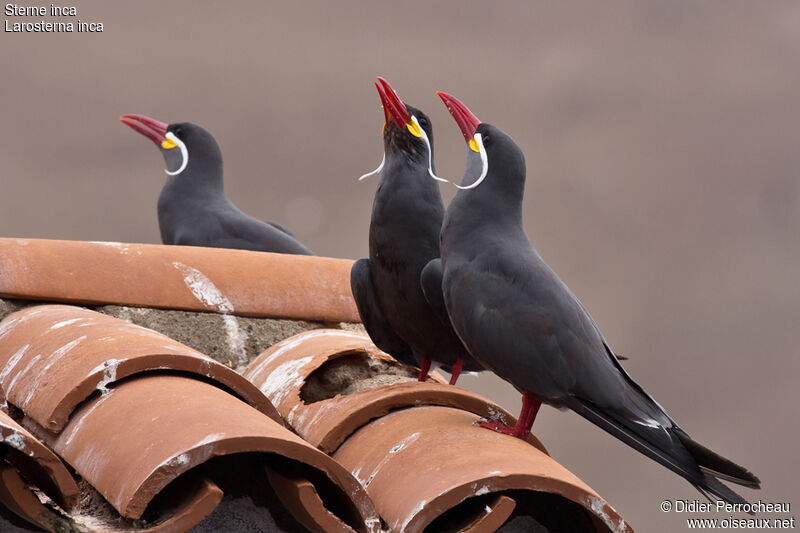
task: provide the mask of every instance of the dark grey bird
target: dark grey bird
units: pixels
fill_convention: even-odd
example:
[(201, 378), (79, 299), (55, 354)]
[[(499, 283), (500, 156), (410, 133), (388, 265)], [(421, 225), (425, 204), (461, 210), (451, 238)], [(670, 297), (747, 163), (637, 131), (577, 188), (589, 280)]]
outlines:
[(526, 173), (524, 154), (509, 136), (492, 125), (480, 122), (458, 99), (445, 93), (438, 93), (460, 128), (469, 146), (465, 173), (459, 190), (447, 210), (441, 234), (444, 300), (453, 326), (473, 357), (523, 393), (523, 408), (514, 428), (492, 421), (480, 425), (523, 438), (528, 435), (541, 403), (571, 409), (627, 444), (688, 480), (705, 495), (711, 494), (728, 501), (741, 504), (744, 500), (716, 478), (720, 478), (751, 488), (760, 488), (760, 481), (746, 469), (718, 455), (690, 438), (621, 366), (596, 325), (579, 300), (541, 258), (523, 230), (522, 205)]
[(143, 115), (121, 115), (120, 120), (137, 132), (149, 138), (157, 145), (165, 160), (167, 179), (158, 199), (158, 220), (163, 243), (167, 244), (231, 248), (291, 254), (314, 255), (311, 251), (297, 239), (291, 231), (278, 223), (261, 221), (244, 213), (230, 201), (224, 190), (222, 153), (216, 140), (210, 132), (192, 123), (167, 124)]
[(433, 166), (433, 138), (431, 122), (422, 111), (402, 102), (387, 81), (379, 77), (376, 84), (384, 111), (384, 159), (377, 170), (362, 177), (382, 172), (374, 199), (369, 231), (369, 259), (360, 259), (353, 266), (351, 272), (351, 288), (362, 320), (368, 333), (377, 346), (405, 364), (420, 366), (420, 382), (425, 380), (432, 360), (453, 374), (449, 383), (454, 384), (462, 370), (473, 371), (483, 370), (482, 366), (471, 358), (453, 331), (442, 300), (441, 283), (426, 284), (432, 277), (423, 275), (423, 268), (433, 259), (439, 257), (439, 235), (444, 214), (444, 207), (438, 185), (430, 177), (435, 177)]

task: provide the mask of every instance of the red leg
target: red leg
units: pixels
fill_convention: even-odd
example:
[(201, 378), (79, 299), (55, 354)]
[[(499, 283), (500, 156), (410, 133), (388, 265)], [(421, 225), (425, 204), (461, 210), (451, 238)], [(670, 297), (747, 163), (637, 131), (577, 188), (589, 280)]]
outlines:
[(541, 404), (532, 394), (525, 392), (522, 399), (522, 409), (514, 427), (495, 421), (485, 421), (478, 424), (479, 426), (505, 434), (511, 435), (526, 440), (537, 414)]
[(451, 376), (449, 384), (451, 385), (455, 385), (458, 378), (462, 370), (462, 361), (459, 359), (452, 367), (451, 372)]
[(418, 381), (422, 382), (426, 381), (429, 370), (431, 365), (431, 361), (429, 357), (425, 356), (422, 360), (420, 368), (420, 372), (419, 376)]
[(522, 399), (523, 405), (515, 430), (519, 427), (520, 431), (515, 435), (521, 438), (526, 438), (530, 431), (541, 406), (541, 402), (536, 399), (532, 394), (525, 392)]

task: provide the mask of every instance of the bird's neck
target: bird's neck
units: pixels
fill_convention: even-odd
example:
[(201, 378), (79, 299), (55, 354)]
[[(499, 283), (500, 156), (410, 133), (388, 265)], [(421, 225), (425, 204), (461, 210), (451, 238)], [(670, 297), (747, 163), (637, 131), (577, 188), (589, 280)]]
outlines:
[(418, 198), (422, 202), (427, 201), (442, 202), (441, 195), (437, 182), (430, 177), (428, 172), (427, 161), (423, 162), (408, 159), (401, 154), (387, 153), (385, 165), (380, 177), (376, 195), (385, 197), (389, 195), (409, 196)]
[(213, 160), (205, 161), (197, 157), (196, 160), (192, 161), (183, 172), (174, 176), (168, 176), (164, 186), (162, 192), (175, 193), (181, 197), (217, 197), (224, 194), (223, 167), (221, 161)]
[(428, 176), (427, 166), (410, 163), (402, 158), (392, 159), (388, 155), (375, 195), (370, 223), (369, 237), (370, 257), (376, 260), (381, 257), (388, 261), (395, 261), (397, 255), (409, 255), (407, 250), (415, 250), (409, 257), (400, 257), (403, 261), (415, 259), (428, 261), (439, 254), (439, 236), (445, 210), (437, 182)]
[(474, 189), (459, 191), (453, 199), (445, 215), (441, 232), (442, 256), (457, 250), (478, 250), (487, 249), (498, 235), (502, 235), (506, 238), (528, 240), (523, 227), (521, 198), (509, 198), (505, 191), (490, 187), (484, 187), (485, 183)]

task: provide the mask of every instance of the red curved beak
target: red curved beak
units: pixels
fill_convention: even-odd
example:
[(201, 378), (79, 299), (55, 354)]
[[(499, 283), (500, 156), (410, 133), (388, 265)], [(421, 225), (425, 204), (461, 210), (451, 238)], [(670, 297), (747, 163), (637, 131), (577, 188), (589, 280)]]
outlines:
[(463, 103), (453, 96), (446, 93), (437, 91), (438, 96), (442, 99), (448, 110), (457, 123), (463, 134), (465, 139), (468, 144), (473, 139), (477, 127), (482, 123)]
[(139, 133), (151, 139), (157, 146), (161, 147), (162, 142), (166, 140), (166, 136), (168, 124), (159, 121), (149, 117), (139, 114), (129, 114), (120, 116), (120, 121)]
[(377, 76), (378, 81), (375, 85), (378, 91), (384, 109), (386, 125), (388, 124), (391, 117), (401, 129), (407, 125), (412, 124), (411, 118), (404, 103), (400, 99), (389, 83), (383, 77)]

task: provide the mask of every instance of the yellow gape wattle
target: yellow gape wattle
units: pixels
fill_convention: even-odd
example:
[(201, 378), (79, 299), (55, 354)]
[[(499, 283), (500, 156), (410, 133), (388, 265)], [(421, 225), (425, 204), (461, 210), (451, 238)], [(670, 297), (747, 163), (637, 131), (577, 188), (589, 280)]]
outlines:
[(477, 153), (480, 153), (480, 150), (476, 140), (473, 138), (474, 139), (470, 139), (469, 143), (468, 143), (471, 150)]
[(419, 138), (423, 135), (419, 127), (416, 122), (416, 121), (413, 122), (406, 125), (406, 126), (410, 133), (414, 136)]
[(174, 142), (169, 139), (164, 139), (161, 143), (161, 147), (168, 150), (176, 147), (177, 146)]

